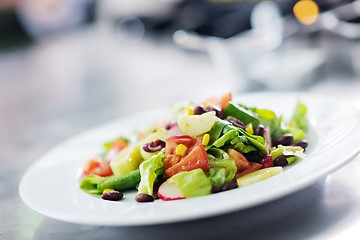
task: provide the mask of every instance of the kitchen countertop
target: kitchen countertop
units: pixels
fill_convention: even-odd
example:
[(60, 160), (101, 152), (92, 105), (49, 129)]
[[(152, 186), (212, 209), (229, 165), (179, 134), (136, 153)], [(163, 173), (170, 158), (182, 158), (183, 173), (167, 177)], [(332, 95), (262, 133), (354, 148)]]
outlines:
[[(121, 42), (114, 37), (109, 29), (91, 27), (72, 33), (53, 37), (30, 47), (0, 54), (0, 239), (115, 239), (211, 239), (228, 238), (259, 239), (355, 239), (360, 230), (360, 156), (341, 168), (307, 188), (274, 201), (240, 211), (204, 219), (163, 225), (132, 227), (111, 227), (91, 226), (67, 223), (45, 217), (26, 206), (19, 197), (18, 185), (22, 175), (30, 165), (48, 150), (74, 135), (105, 122), (133, 113), (165, 105), (169, 102), (191, 99), (200, 99), (209, 95), (236, 89), (237, 83), (233, 75), (213, 67), (205, 54), (186, 52), (166, 42), (146, 40), (136, 45)], [(320, 93), (326, 96), (334, 96), (351, 101), (360, 101), (360, 79), (355, 76), (323, 76), (322, 80), (314, 82), (311, 86), (299, 90), (305, 92)], [(51, 187), (44, 183), (44, 192)]]

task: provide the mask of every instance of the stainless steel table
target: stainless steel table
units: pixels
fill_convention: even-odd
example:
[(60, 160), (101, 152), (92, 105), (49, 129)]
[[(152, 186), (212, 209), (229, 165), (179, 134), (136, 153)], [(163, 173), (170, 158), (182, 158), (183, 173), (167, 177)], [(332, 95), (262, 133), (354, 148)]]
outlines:
[[(137, 45), (129, 45), (119, 42), (106, 27), (87, 29), (41, 42), (29, 48), (0, 54), (0, 239), (135, 239), (357, 239), (360, 232), (360, 155), (345, 166), (303, 190), (277, 200), (258, 206), (228, 214), (199, 220), (171, 224), (139, 227), (106, 227), (72, 224), (51, 219), (41, 215), (26, 206), (21, 200), (18, 193), (18, 184), (23, 173), (38, 158), (48, 150), (68, 138), (87, 129), (122, 116), (147, 109), (165, 105), (169, 102), (192, 98), (199, 99), (211, 93), (233, 89), (236, 84), (230, 76), (224, 76), (223, 72), (213, 68), (205, 55), (191, 55), (176, 48), (168, 43), (155, 43), (151, 41), (145, 41)], [(336, 80), (322, 81), (303, 91), (320, 92), (324, 94), (341, 96), (350, 100), (356, 100), (360, 91), (360, 82), (356, 78), (340, 82)]]

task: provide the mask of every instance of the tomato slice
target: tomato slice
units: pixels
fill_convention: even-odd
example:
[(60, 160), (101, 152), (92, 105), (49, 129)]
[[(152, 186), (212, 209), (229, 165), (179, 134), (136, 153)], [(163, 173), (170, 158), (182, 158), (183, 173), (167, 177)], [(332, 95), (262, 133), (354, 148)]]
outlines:
[(224, 95), (223, 95), (220, 99), (219, 103), (222, 109), (223, 110), (224, 110), (226, 106), (232, 99), (232, 93), (228, 93)]
[(169, 137), (166, 141), (165, 154), (174, 154), (176, 147), (180, 144), (181, 144), (185, 145), (188, 149), (188, 151), (189, 151), (191, 147), (195, 144), (196, 140), (188, 135), (176, 135)]
[(86, 175), (97, 175), (103, 177), (109, 176), (113, 174), (111, 169), (110, 166), (110, 161), (105, 161), (94, 159), (90, 159), (86, 164), (84, 168), (83, 173)]
[(173, 166), (179, 162), (181, 158), (181, 156), (174, 154), (167, 154), (166, 156), (165, 154), (164, 165), (165, 169), (171, 168)]
[(232, 93), (229, 92), (221, 96), (214, 96), (207, 99), (204, 103), (212, 103), (221, 108), (222, 112), (224, 110), (226, 106), (232, 99)]
[(273, 160), (271, 154), (269, 154), (265, 156), (260, 162), (260, 163), (262, 166), (262, 168), (266, 168), (273, 167)]
[(210, 167), (209, 160), (205, 149), (203, 145), (202, 144), (196, 143), (193, 148), (191, 148), (188, 154), (181, 157), (179, 161), (175, 164), (165, 170), (166, 175), (170, 177), (180, 172), (193, 170), (199, 168), (201, 168), (203, 171), (207, 171)]
[(128, 144), (125, 140), (121, 139), (116, 139), (111, 143), (111, 147), (110, 148), (107, 152), (104, 158), (106, 160), (107, 160), (111, 161), (117, 154), (119, 152), (127, 146), (128, 146)]
[(117, 139), (113, 141), (111, 148), (114, 148), (119, 150), (119, 151), (123, 149), (127, 146), (128, 146), (128, 142), (124, 141), (126, 140), (121, 139)]
[(229, 150), (228, 148), (228, 153), (231, 158), (235, 161), (235, 164), (238, 170), (240, 171), (245, 169), (249, 167), (250, 163), (249, 162), (245, 157), (244, 155), (239, 152), (235, 150), (230, 148)]

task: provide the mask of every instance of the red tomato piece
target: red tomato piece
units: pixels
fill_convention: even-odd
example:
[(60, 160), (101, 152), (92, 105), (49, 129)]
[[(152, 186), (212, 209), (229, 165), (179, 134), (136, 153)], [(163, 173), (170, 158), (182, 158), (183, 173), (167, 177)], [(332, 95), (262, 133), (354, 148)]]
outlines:
[(174, 154), (167, 154), (166, 156), (165, 154), (164, 165), (165, 169), (171, 168), (173, 166), (179, 162), (181, 158), (181, 156)]
[(119, 152), (123, 149), (128, 146), (128, 144), (125, 140), (121, 139), (117, 139), (113, 141), (111, 146), (107, 153), (106, 154), (104, 158), (106, 160), (107, 160), (111, 161), (117, 154)]
[(221, 96), (214, 96), (207, 99), (204, 103), (204, 104), (208, 103), (212, 103), (221, 108), (222, 112), (226, 106), (232, 99), (232, 93), (229, 92)]
[(165, 154), (174, 154), (176, 147), (180, 144), (181, 144), (185, 145), (188, 149), (189, 150), (195, 144), (196, 140), (193, 138), (187, 135), (177, 135), (169, 137), (166, 141)]
[(121, 139), (116, 139), (112, 144), (111, 148), (115, 148), (119, 150), (119, 151), (123, 149), (127, 146), (128, 146), (128, 144), (125, 140)]
[(228, 93), (224, 95), (220, 98), (220, 105), (222, 110), (224, 110), (226, 106), (232, 99), (232, 93)]
[(180, 172), (193, 170), (199, 168), (200, 168), (204, 171), (207, 171), (210, 167), (209, 160), (205, 149), (203, 145), (201, 144), (195, 144), (195, 146), (190, 150), (188, 154), (183, 156), (176, 164), (170, 167), (165, 170), (166, 175), (170, 177)]
[(273, 167), (273, 160), (271, 155), (269, 154), (265, 156), (260, 162), (260, 163), (262, 166), (262, 168), (266, 168)]
[(83, 173), (86, 175), (97, 175), (103, 177), (109, 176), (113, 174), (111, 169), (110, 166), (110, 161), (105, 161), (94, 159), (90, 159), (85, 165)]

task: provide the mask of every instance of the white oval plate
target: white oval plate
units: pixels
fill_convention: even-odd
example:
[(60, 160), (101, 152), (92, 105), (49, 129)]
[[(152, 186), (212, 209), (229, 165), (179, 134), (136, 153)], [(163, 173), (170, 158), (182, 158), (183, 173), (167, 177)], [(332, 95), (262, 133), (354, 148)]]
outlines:
[(131, 135), (137, 130), (164, 116), (164, 110), (149, 112), (127, 117), (104, 125), (73, 138), (50, 151), (29, 168), (22, 178), (19, 188), (21, 197), (28, 206), (49, 217), (73, 223), (99, 225), (125, 226), (158, 224), (195, 219), (235, 211), (266, 202), (294, 192), (308, 186), (327, 174), (338, 169), (360, 152), (360, 117), (359, 112), (351, 103), (296, 93), (263, 93), (245, 95), (235, 98), (236, 102), (258, 107), (271, 108), (286, 118), (291, 115), (297, 100), (301, 99), (308, 107), (308, 115), (312, 127), (308, 138), (310, 145), (305, 159), (285, 169), (283, 173), (258, 183), (242, 188), (197, 198), (173, 201), (166, 201), (158, 200), (152, 203), (137, 203), (134, 199), (136, 192), (125, 193), (125, 198), (118, 202), (105, 201), (87, 194), (79, 189), (82, 167), (86, 160), (100, 153), (103, 143), (120, 135)]

